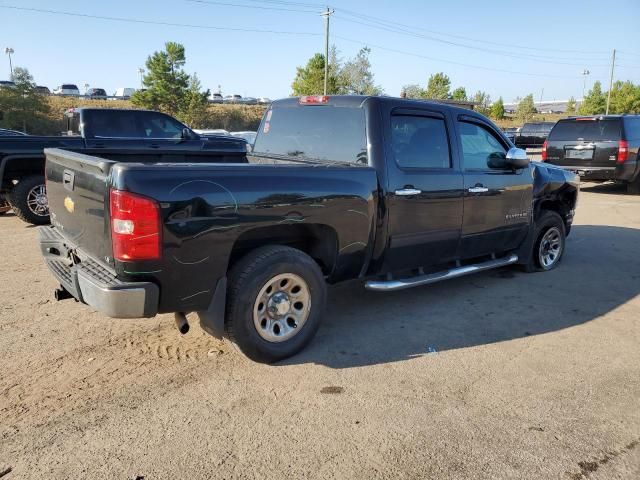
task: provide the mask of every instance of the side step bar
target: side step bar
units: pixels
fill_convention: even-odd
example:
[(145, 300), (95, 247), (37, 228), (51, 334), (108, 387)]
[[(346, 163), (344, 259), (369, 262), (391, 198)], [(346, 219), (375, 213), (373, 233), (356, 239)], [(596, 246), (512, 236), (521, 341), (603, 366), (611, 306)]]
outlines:
[(475, 273), (516, 263), (518, 260), (518, 255), (512, 254), (506, 257), (490, 260), (477, 264), (459, 267), (439, 272), (401, 279), (385, 280), (370, 280), (366, 282), (365, 288), (369, 290), (386, 292), (400, 290), (422, 285), (434, 283)]

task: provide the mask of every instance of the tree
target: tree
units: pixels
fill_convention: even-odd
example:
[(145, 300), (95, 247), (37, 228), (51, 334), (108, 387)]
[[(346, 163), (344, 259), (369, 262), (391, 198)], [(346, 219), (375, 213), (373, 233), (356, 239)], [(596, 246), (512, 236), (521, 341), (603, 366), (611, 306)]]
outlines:
[(565, 113), (568, 115), (572, 115), (576, 113), (576, 101), (574, 97), (573, 96), (568, 100)]
[(411, 84), (403, 86), (402, 90), (406, 98), (414, 98), (412, 99), (424, 98), (424, 90), (417, 84)]
[(525, 122), (531, 118), (536, 112), (535, 104), (534, 103), (533, 94), (529, 94), (520, 100), (517, 106), (516, 111), (516, 117), (520, 120)]
[(472, 100), (476, 104), (474, 108), (475, 110), (484, 115), (490, 114), (489, 108), (490, 109), (491, 100), (489, 95), (485, 92), (478, 90), (474, 95)]
[(610, 113), (640, 113), (640, 85), (635, 85), (630, 81), (616, 81), (611, 91)]
[[(292, 92), (293, 96), (315, 95), (323, 94), (324, 90), (324, 80), (325, 58), (323, 54), (317, 53), (307, 62), (306, 67), (296, 67), (296, 75), (292, 84)], [(327, 86), (327, 94), (335, 94), (339, 93), (338, 88), (338, 82), (336, 72), (330, 69)]]
[(26, 68), (14, 67), (11, 79), (15, 84), (15, 88), (6, 88), (0, 89), (0, 127), (11, 129), (20, 130), (26, 133), (41, 133), (49, 127), (50, 120), (48, 118), (50, 111), (49, 105), (45, 97), (37, 93), (36, 86), (32, 76)]
[(381, 95), (382, 89), (374, 83), (374, 76), (371, 70), (371, 64), (368, 58), (371, 50), (367, 47), (361, 49), (355, 57), (347, 62), (340, 68), (338, 77), (340, 86), (340, 93), (348, 94), (371, 95)]
[(460, 101), (466, 101), (467, 99), (467, 95), (466, 91), (464, 87), (458, 87), (452, 92), (451, 97), (453, 100)]
[(606, 109), (606, 97), (602, 90), (601, 82), (596, 81), (592, 88), (584, 98), (580, 106), (579, 111), (580, 115), (587, 115), (605, 113)]
[(183, 104), (187, 98), (190, 87), (190, 77), (183, 69), (186, 62), (184, 45), (173, 42), (167, 42), (163, 51), (156, 52), (147, 59), (146, 64), (147, 72), (143, 79), (143, 84), (147, 91), (136, 91), (131, 100), (134, 105), (145, 108), (162, 111), (171, 115), (177, 116), (184, 108)]
[(504, 104), (502, 97), (499, 97), (499, 99), (491, 105), (490, 112), (491, 117), (496, 120), (500, 120), (505, 117), (504, 116), (505, 113)]
[(194, 73), (189, 80), (189, 87), (182, 102), (178, 116), (183, 122), (189, 125), (193, 128), (202, 128), (208, 126), (208, 102), (209, 90), (203, 91), (198, 76)]
[(428, 81), (427, 88), (424, 93), (424, 98), (435, 99), (449, 99), (450, 95), (449, 90), (450, 90), (451, 82), (448, 76), (441, 72), (431, 75)]

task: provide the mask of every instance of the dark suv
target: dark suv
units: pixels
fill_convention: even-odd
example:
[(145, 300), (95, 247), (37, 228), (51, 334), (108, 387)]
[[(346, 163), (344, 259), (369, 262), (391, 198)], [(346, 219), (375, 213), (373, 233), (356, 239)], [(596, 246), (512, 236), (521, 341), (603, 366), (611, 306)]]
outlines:
[(541, 148), (549, 133), (555, 124), (554, 122), (532, 122), (530, 123), (525, 123), (518, 134), (515, 136), (514, 143), (519, 148)]
[(611, 115), (607, 116), (597, 116), (579, 117), (560, 120), (550, 133), (543, 147), (542, 159), (547, 162), (578, 173), (585, 180), (602, 181), (613, 180), (627, 184), (628, 193), (640, 194), (640, 164), (638, 160), (638, 152), (640, 144), (640, 115)]

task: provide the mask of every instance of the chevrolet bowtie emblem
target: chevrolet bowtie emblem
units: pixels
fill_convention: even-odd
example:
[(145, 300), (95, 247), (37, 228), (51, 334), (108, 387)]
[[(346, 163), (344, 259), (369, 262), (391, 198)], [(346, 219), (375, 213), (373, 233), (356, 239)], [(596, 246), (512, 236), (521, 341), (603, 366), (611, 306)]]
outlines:
[(73, 213), (75, 207), (74, 202), (70, 197), (66, 197), (64, 201), (64, 205), (66, 209), (69, 213)]

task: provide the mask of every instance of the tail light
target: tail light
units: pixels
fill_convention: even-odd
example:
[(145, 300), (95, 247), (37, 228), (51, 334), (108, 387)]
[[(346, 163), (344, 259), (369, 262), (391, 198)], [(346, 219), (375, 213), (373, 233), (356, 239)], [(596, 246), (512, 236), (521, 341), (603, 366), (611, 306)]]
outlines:
[(627, 161), (629, 153), (629, 149), (628, 142), (625, 140), (620, 140), (618, 143), (617, 163), (621, 164)]
[(547, 160), (547, 152), (548, 142), (549, 141), (545, 140), (542, 147), (541, 158), (543, 162)]
[(160, 218), (158, 205), (152, 200), (124, 191), (110, 190), (111, 228), (113, 255), (116, 260), (125, 261), (152, 260), (160, 258)]
[(299, 102), (301, 104), (311, 105), (316, 104), (326, 104), (330, 101), (328, 96), (320, 95), (314, 95), (312, 96), (304, 96), (300, 97)]

